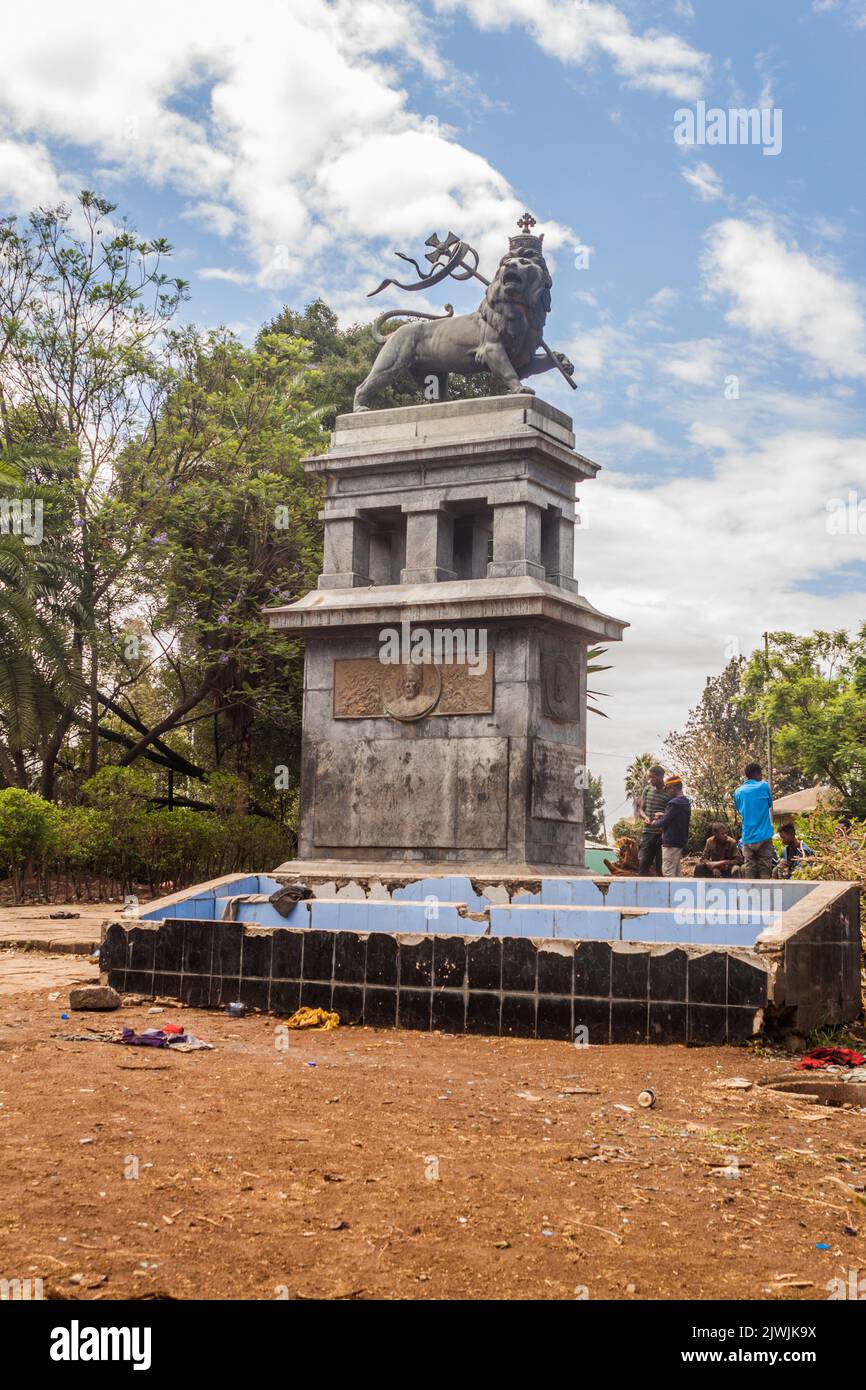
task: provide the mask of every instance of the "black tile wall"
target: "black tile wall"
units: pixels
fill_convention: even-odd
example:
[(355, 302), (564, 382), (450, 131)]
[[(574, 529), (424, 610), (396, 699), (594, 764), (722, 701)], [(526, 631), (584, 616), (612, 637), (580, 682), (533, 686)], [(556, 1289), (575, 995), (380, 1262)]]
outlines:
[[(172, 919), (152, 929), (111, 925), (103, 942), (101, 960), (112, 985), (121, 990), (179, 998), (193, 1007), (223, 1007), (236, 1000), (286, 1018), (301, 1005), (338, 1010), (344, 1023), (547, 1039), (591, 1044), (661, 1042), (707, 1044), (739, 1041), (752, 1036), (755, 1012), (767, 1003), (767, 974), (760, 966), (721, 949), (692, 954), (684, 949), (622, 949), (617, 942), (595, 941), (537, 943), (527, 938), (430, 936), (420, 939), (383, 934), (289, 928), (248, 931), (239, 923)], [(820, 943), (808, 952), (842, 949)]]

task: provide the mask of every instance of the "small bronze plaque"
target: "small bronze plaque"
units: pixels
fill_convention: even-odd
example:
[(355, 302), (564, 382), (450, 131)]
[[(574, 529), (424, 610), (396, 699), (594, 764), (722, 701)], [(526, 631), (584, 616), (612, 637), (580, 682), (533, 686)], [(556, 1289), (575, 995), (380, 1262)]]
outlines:
[(381, 662), (377, 658), (339, 659), (334, 661), (334, 684), (333, 715), (335, 719), (381, 718), (390, 717), (402, 721), (414, 721), (424, 717), (491, 713), (493, 709), (493, 654), (487, 654), (485, 669), (466, 663), (409, 663), (401, 665)]
[(558, 722), (578, 722), (581, 716), (580, 677), (578, 666), (562, 654), (549, 654), (542, 658), (542, 689), (544, 713)]

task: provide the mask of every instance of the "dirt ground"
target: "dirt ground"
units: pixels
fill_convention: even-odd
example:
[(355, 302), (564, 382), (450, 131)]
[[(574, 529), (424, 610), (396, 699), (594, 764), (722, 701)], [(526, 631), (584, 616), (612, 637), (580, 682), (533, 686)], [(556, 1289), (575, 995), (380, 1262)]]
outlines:
[[(80, 1013), (65, 1020), (70, 980), (94, 978), (86, 959), (1, 953), (0, 977), (15, 985), (0, 1008), (0, 1148), (3, 1178), (0, 1277), (43, 1278), (46, 1295), (81, 1300), (137, 1297), (290, 1299), (664, 1298), (827, 1299), (827, 1280), (866, 1274), (866, 1210), (849, 1191), (866, 1185), (866, 1114), (789, 1100), (759, 1089), (729, 1091), (713, 1083), (739, 1075), (755, 1081), (790, 1068), (790, 1060), (733, 1048), (631, 1047), (575, 1048), (567, 1044), (354, 1029), (288, 1034), (266, 1015), (231, 1021), (225, 1014), (135, 1003), (111, 1014)], [(216, 1045), (214, 1051), (183, 1054), (58, 1039), (55, 1034), (140, 1028), (175, 1021)], [(640, 1109), (636, 1096), (647, 1085), (658, 1091), (655, 1109)]]

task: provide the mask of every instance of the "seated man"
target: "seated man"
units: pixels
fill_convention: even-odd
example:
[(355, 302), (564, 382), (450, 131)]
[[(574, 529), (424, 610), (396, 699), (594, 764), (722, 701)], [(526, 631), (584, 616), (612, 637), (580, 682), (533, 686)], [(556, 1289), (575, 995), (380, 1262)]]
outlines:
[(794, 870), (808, 857), (814, 857), (814, 851), (803, 841), (797, 837), (795, 826), (791, 823), (782, 824), (779, 832), (782, 843), (782, 854), (779, 862), (773, 870), (772, 875), (774, 879), (784, 879), (789, 878)]
[(736, 840), (731, 836), (723, 823), (715, 823), (710, 828), (711, 833), (706, 842), (700, 861), (694, 871), (694, 877), (711, 878), (730, 878), (736, 875), (738, 868), (743, 862), (743, 856)]
[(607, 859), (602, 861), (610, 874), (616, 876), (636, 876), (639, 872), (639, 859), (637, 842), (632, 836), (621, 836), (616, 840), (617, 860), (613, 862)]

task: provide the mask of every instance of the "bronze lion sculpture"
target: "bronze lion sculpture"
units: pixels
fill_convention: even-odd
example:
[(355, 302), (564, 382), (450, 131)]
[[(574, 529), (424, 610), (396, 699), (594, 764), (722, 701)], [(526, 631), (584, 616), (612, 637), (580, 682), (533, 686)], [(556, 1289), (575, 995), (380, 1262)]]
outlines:
[[(449, 305), (444, 316), (393, 310), (378, 317), (373, 329), (375, 340), (383, 345), (367, 377), (359, 385), (354, 396), (354, 411), (368, 411), (370, 396), (392, 384), (401, 375), (408, 374), (434, 400), (446, 400), (449, 373), (475, 374), (489, 371), (510, 393), (533, 392), (521, 379), (559, 367), (571, 376), (575, 368), (562, 353), (539, 352), (550, 307), (551, 277), (544, 258), (541, 237), (512, 237), (509, 252), (503, 257), (477, 311), (455, 317)], [(387, 336), (380, 332), (381, 324), (393, 317), (428, 320), (405, 323)]]

